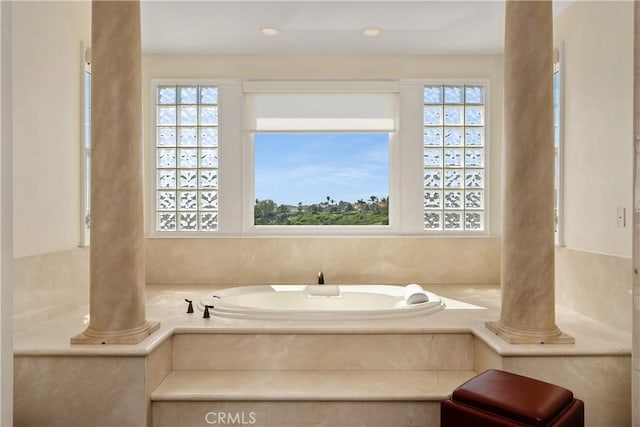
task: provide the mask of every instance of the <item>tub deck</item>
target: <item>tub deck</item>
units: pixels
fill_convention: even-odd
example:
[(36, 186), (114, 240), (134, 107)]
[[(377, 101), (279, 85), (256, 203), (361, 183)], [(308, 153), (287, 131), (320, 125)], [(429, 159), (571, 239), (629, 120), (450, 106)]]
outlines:
[[(87, 306), (15, 335), (15, 425), (42, 424), (45, 419), (57, 419), (60, 424), (91, 425), (97, 416), (118, 425), (171, 425), (175, 423), (202, 425), (202, 415), (212, 411), (258, 412), (258, 425), (291, 425), (292, 419), (312, 425), (424, 425), (424, 420), (438, 426), (439, 400), (466, 379), (488, 368), (504, 369), (567, 387), (586, 403), (587, 425), (621, 426), (630, 424), (631, 335), (569, 310), (557, 306), (557, 326), (575, 338), (575, 344), (543, 345), (509, 345), (484, 328), (485, 322), (499, 319), (499, 287), (490, 285), (431, 285), (424, 288), (444, 298), (448, 308), (428, 316), (373, 320), (330, 320), (296, 321), (217, 318), (203, 319), (200, 311), (187, 315), (185, 297), (195, 301), (216, 286), (162, 286), (147, 286), (147, 320), (161, 322), (161, 329), (137, 345), (70, 345), (69, 338), (83, 330)], [(123, 410), (114, 415), (114, 402), (121, 402)], [(64, 396), (53, 394), (51, 390), (65, 390)]]

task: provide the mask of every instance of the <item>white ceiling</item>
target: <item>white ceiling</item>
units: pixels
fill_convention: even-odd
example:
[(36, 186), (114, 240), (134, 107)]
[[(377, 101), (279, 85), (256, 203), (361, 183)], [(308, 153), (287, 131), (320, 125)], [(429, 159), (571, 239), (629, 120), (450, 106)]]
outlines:
[[(143, 51), (149, 53), (327, 53), (366, 54), (480, 54), (500, 53), (503, 48), (504, 14), (504, 1), (460, 1), (456, 0), (442, 1), (219, 1), (169, 1), (143, 0), (141, 5)], [(276, 27), (282, 32), (276, 37), (264, 37), (259, 30), (265, 27)], [(381, 28), (382, 34), (377, 37), (365, 37), (362, 32), (369, 27)]]

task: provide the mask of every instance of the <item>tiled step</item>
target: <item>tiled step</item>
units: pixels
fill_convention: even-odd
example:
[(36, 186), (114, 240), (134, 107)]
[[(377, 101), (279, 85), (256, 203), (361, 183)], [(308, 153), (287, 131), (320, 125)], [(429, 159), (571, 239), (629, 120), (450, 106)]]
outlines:
[(200, 427), (210, 425), (230, 426), (281, 427), (438, 427), (440, 423), (440, 415), (439, 402), (431, 401), (393, 401), (389, 402), (369, 401), (269, 401), (233, 402), (194, 402), (152, 402), (152, 427)]
[(345, 426), (390, 427), (439, 425), (439, 402), (455, 388), (475, 375), (473, 370), (431, 371), (414, 370), (370, 371), (350, 371), (328, 370), (317, 371), (263, 370), (173, 370), (151, 394), (153, 426), (199, 426), (209, 424), (231, 425), (280, 426)]
[(472, 370), (474, 365), (473, 339), (471, 333), (261, 333), (186, 333), (173, 335), (172, 369), (221, 370), (361, 370), (367, 371), (380, 370)]
[(475, 375), (474, 371), (263, 371), (246, 371), (240, 370), (224, 371), (182, 370), (171, 372), (167, 377), (154, 391), (151, 396), (152, 401), (212, 400), (217, 401), (252, 400), (367, 400), (380, 401), (409, 400), (414, 401), (439, 400), (448, 395), (454, 388)]

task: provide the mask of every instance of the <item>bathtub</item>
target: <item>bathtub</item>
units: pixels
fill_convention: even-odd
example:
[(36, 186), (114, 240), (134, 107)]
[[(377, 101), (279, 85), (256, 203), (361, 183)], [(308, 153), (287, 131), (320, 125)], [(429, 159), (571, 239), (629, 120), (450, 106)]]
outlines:
[(413, 296), (406, 295), (408, 287), (403, 286), (383, 285), (258, 285), (254, 286), (244, 286), (225, 289), (203, 296), (197, 304), (201, 311), (206, 305), (215, 307), (209, 310), (212, 316), (252, 319), (273, 319), (292, 320), (301, 319), (336, 320), (390, 318), (413, 316), (421, 316), (435, 313), (445, 308), (444, 302), (434, 293), (420, 289), (424, 294), (424, 302), (413, 303)]

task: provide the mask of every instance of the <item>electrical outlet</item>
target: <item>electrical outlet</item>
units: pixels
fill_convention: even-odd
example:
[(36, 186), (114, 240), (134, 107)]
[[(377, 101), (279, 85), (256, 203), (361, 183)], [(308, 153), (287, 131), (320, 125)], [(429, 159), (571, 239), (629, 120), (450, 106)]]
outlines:
[(626, 213), (626, 209), (623, 207), (618, 207), (617, 210), (617, 227), (625, 227), (626, 225), (626, 219), (625, 221)]

